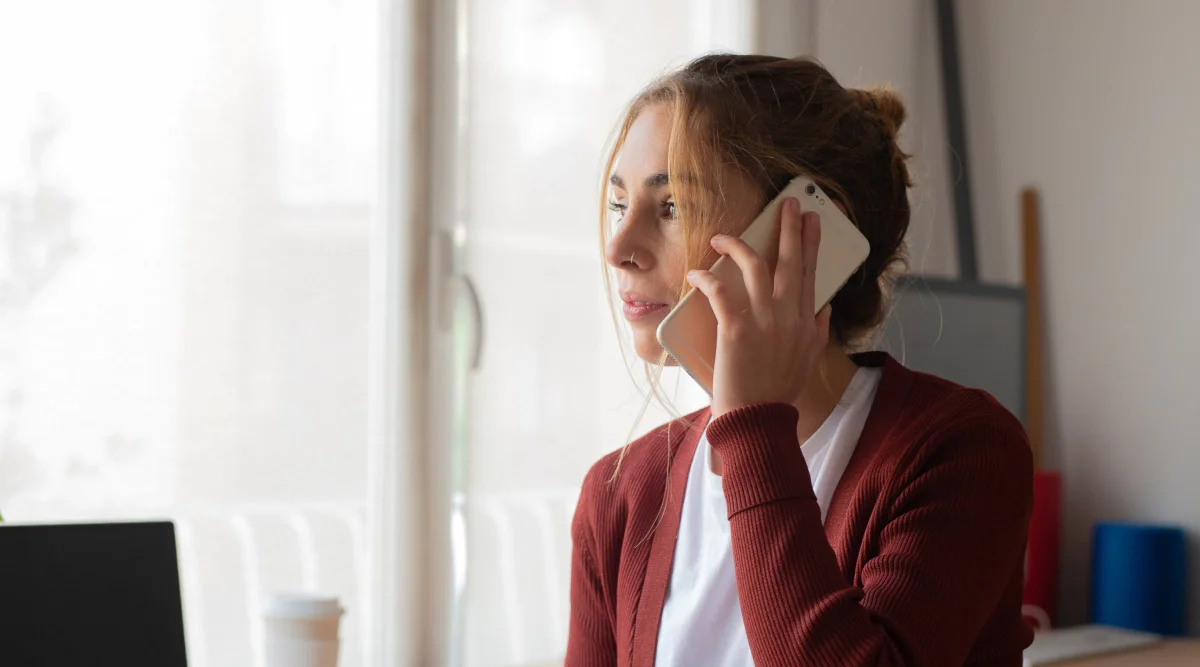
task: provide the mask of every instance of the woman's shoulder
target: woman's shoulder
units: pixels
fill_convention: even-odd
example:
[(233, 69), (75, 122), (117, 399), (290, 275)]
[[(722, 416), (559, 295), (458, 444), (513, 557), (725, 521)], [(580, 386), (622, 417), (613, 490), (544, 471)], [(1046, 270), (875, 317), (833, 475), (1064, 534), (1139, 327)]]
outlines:
[(585, 524), (608, 533), (619, 532), (628, 523), (642, 523), (646, 516), (655, 516), (661, 507), (668, 487), (668, 477), (671, 464), (682, 443), (704, 426), (708, 411), (703, 409), (662, 424), (622, 447), (605, 455), (592, 465), (584, 478), (575, 517), (576, 529), (583, 528)]
[(1027, 435), (1019, 419), (986, 391), (963, 386), (940, 377), (909, 370), (913, 375), (913, 382), (896, 421), (888, 436), (897, 465), (921, 471), (928, 470), (930, 466), (950, 465), (987, 472), (1022, 488), (1031, 484), (1033, 467), (1032, 454)]
[(981, 389), (966, 387), (941, 377), (915, 371), (910, 371), (915, 376), (907, 402), (904, 419), (925, 430), (935, 432), (951, 430), (982, 428), (997, 430), (1027, 445), (1024, 429), (1018, 418), (989, 393)]
[(882, 407), (884, 413), (888, 414), (888, 431), (893, 435), (908, 435), (914, 438), (925, 439), (933, 432), (969, 427), (976, 428), (984, 427), (996, 429), (1025, 441), (1024, 430), (1019, 420), (989, 393), (983, 390), (967, 387), (945, 378), (909, 368), (886, 352), (869, 352), (853, 355), (859, 364), (880, 369), (882, 374), (874, 400), (876, 408)]

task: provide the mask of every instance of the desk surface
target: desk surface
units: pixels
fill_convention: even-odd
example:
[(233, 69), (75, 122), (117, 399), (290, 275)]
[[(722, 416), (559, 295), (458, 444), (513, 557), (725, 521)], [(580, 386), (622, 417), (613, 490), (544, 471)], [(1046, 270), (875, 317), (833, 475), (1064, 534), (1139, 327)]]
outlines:
[(1195, 667), (1200, 665), (1200, 641), (1179, 639), (1166, 641), (1147, 647), (1086, 658), (1070, 660), (1054, 663), (1052, 667)]

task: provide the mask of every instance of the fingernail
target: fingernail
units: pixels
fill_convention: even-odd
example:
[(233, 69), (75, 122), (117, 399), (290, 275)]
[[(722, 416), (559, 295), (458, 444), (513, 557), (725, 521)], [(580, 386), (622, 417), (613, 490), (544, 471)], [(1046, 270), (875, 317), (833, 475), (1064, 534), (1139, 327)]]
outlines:
[(794, 198), (790, 198), (786, 203), (788, 208), (788, 212), (792, 214), (800, 214), (800, 208), (798, 199)]

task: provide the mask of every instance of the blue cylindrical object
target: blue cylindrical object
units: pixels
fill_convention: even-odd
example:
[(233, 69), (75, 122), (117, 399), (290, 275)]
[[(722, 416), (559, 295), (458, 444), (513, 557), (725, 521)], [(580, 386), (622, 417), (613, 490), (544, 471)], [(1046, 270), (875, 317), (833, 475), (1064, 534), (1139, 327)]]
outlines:
[(1095, 526), (1093, 537), (1092, 588), (1091, 611), (1092, 622), (1167, 635), (1183, 635), (1185, 630), (1185, 611), (1187, 595), (1186, 556), (1186, 539), (1183, 530), (1176, 527), (1126, 523), (1100, 523)]

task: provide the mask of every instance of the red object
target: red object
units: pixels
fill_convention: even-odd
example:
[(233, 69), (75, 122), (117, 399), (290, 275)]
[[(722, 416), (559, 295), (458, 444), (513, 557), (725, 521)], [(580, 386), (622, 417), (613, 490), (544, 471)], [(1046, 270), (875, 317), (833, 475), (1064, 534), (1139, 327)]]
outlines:
[(1037, 471), (1034, 477), (1034, 500), (1025, 565), (1025, 582), (1023, 594), (1024, 611), (1027, 620), (1034, 628), (1047, 629), (1056, 625), (1057, 612), (1059, 543), (1061, 506), (1061, 476), (1055, 471)]
[[(1021, 621), (1022, 565), (1032, 503), (1033, 469), (1031, 451), (1020, 423), (986, 394), (906, 369), (882, 352), (855, 356), (858, 364), (884, 367), (874, 403), (854, 454), (834, 494), (824, 526), (796, 435), (797, 412), (788, 404), (747, 405), (715, 419), (708, 428), (709, 443), (721, 456), (740, 606), (751, 652), (758, 667), (793, 665), (1020, 665), (1022, 651), (1032, 640), (1032, 630)], [(572, 527), (571, 614), (566, 667), (652, 667), (670, 574), (688, 470), (709, 413), (705, 410), (656, 429), (629, 446), (617, 471), (617, 452), (596, 463), (586, 477)]]

